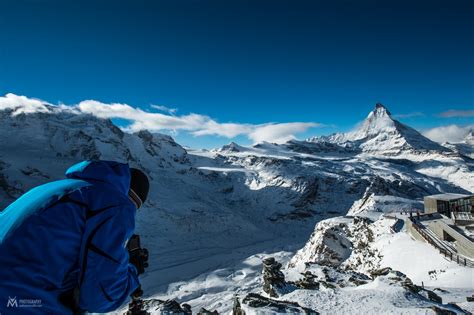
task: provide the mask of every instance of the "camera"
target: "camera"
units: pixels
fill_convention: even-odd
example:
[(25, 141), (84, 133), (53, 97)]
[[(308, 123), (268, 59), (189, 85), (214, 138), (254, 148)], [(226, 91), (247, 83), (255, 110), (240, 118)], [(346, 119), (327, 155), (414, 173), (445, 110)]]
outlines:
[(129, 253), (129, 262), (135, 266), (139, 275), (144, 273), (145, 270), (148, 266), (148, 262), (149, 254), (147, 249), (141, 247), (140, 240), (140, 236), (134, 233), (129, 240), (127, 244), (127, 249)]

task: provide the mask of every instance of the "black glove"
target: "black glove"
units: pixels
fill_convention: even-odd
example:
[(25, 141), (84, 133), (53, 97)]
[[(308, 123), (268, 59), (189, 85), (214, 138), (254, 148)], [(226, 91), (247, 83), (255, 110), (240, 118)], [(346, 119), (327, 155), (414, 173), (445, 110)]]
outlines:
[(143, 289), (142, 291), (141, 286), (139, 286), (131, 295), (132, 299), (135, 300), (140, 298), (143, 294)]
[(140, 237), (134, 233), (128, 242), (127, 247), (129, 254), (129, 262), (135, 266), (137, 270), (139, 275), (144, 273), (145, 270), (148, 266), (148, 256), (149, 258), (148, 250), (144, 248), (141, 248), (140, 243)]

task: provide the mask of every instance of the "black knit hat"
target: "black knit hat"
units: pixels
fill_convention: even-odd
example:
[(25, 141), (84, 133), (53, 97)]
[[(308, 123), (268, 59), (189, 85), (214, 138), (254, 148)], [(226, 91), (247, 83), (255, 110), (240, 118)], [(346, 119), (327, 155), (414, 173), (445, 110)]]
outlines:
[(136, 205), (138, 210), (141, 206), (146, 201), (149, 190), (149, 181), (145, 173), (138, 169), (134, 168), (130, 168), (131, 180), (129, 194), (129, 196)]

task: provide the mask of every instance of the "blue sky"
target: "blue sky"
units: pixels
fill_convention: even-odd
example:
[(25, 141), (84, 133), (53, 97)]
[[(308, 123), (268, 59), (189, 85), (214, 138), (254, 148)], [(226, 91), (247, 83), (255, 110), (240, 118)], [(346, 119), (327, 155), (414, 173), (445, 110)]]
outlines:
[[(0, 2), (0, 95), (10, 93), (43, 99), (52, 103), (76, 104), (84, 100), (97, 100), (101, 104), (122, 103), (148, 111), (159, 112), (154, 104), (178, 110), (170, 113), (161, 109), (161, 113), (173, 117), (187, 117), (171, 132), (180, 143), (196, 147), (216, 147), (232, 140), (249, 145), (261, 136), (248, 136), (257, 128), (266, 127), (264, 134), (281, 132), (282, 136), (292, 135), (302, 138), (309, 136), (349, 130), (371, 110), (376, 102), (383, 102), (403, 122), (422, 130), (448, 125), (468, 126), (474, 122), (474, 1), (374, 1), (194, 1), (66, 1), (12, 0)], [(247, 133), (222, 132), (228, 125), (218, 126), (210, 131), (199, 132), (186, 125), (191, 112), (207, 118), (205, 125), (236, 123), (228, 128), (249, 128)], [(281, 123), (280, 127), (269, 128), (267, 123)], [(451, 114), (439, 115), (450, 110), (457, 110)]]

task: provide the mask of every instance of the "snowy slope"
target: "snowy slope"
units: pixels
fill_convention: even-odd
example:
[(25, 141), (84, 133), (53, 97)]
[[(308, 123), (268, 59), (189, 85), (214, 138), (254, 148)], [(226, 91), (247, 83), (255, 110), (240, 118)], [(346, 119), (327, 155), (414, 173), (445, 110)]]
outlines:
[[(354, 271), (363, 273), (372, 277), (377, 270), (383, 270), (388, 267), (404, 274), (416, 285), (432, 290), (443, 299), (444, 303), (449, 302), (458, 304), (463, 308), (473, 311), (474, 307), (466, 301), (466, 297), (474, 294), (474, 273), (472, 268), (461, 266), (444, 258), (437, 250), (427, 243), (412, 239), (404, 229), (394, 233), (390, 228), (396, 222), (392, 217), (382, 218), (374, 222), (369, 221), (358, 218), (341, 217), (323, 221), (318, 224), (308, 242), (289, 261), (287, 273), (294, 278), (301, 274), (309, 271), (316, 274), (320, 273), (322, 266), (330, 266), (333, 278), (338, 280), (342, 271), (347, 272)], [(322, 308), (329, 312), (329, 305), (333, 305), (343, 312), (346, 306), (349, 310), (359, 297), (363, 303), (357, 305), (358, 312), (363, 313), (375, 314), (378, 310), (383, 313), (419, 313), (423, 307), (424, 299), (413, 298), (411, 306), (402, 296), (404, 286), (399, 286), (395, 283), (388, 285), (385, 281), (379, 281), (376, 277), (373, 282), (368, 279), (355, 289), (342, 287), (340, 291), (336, 290), (330, 297), (331, 301), (321, 293), (317, 292), (310, 295), (315, 300), (306, 300), (308, 293), (293, 292), (292, 300), (302, 302), (304, 306)], [(342, 251), (345, 255), (334, 255)], [(328, 247), (328, 242), (333, 242), (332, 246)], [(339, 232), (334, 236), (334, 230)]]
[[(286, 266), (282, 270), (291, 289), (270, 301), (288, 301), (324, 314), (435, 314), (435, 309), (448, 309), (457, 314), (467, 314), (447, 303), (456, 303), (464, 309), (473, 311), (473, 307), (464, 298), (474, 293), (472, 270), (443, 259), (429, 244), (413, 240), (403, 231), (394, 234), (389, 230), (394, 221), (389, 218), (383, 218), (375, 222), (345, 218), (336, 218), (321, 222), (305, 248), (294, 255), (295, 248), (289, 247), (283, 252), (268, 244), (268, 250), (234, 262), (221, 268), (208, 272), (189, 280), (170, 284), (167, 290), (152, 297), (161, 300), (173, 299), (181, 303), (188, 303), (195, 311), (203, 307), (209, 310), (217, 310), (223, 313), (231, 313), (237, 297), (246, 314), (276, 313), (270, 306), (251, 307), (245, 304), (245, 298), (254, 293), (267, 298), (268, 294), (264, 290), (264, 278), (262, 274), (262, 262), (265, 258), (272, 257)], [(320, 236), (337, 225), (347, 230), (338, 235), (350, 243), (341, 243), (337, 246), (346, 250), (345, 260), (337, 267), (331, 263), (292, 264), (303, 256), (299, 253), (318, 248), (316, 244), (322, 244), (328, 240)], [(315, 276), (315, 282), (319, 283), (319, 289), (304, 289), (295, 285), (305, 276), (301, 273), (308, 271)], [(416, 292), (424, 281), (424, 287), (442, 298), (442, 303), (434, 302), (427, 298), (428, 291)], [(330, 247), (319, 251), (319, 255), (332, 255)], [(329, 241), (337, 244), (339, 239), (331, 235)], [(365, 264), (356, 264), (360, 260), (364, 260)], [(360, 248), (365, 241), (368, 245)], [(369, 271), (378, 271), (378, 275)], [(384, 267), (392, 267), (391, 271)], [(303, 257), (306, 261), (309, 257)]]
[[(184, 149), (169, 136), (142, 131), (133, 135), (122, 131), (111, 122), (80, 112), (77, 108), (50, 105), (38, 100), (34, 106), (22, 104), (22, 97), (18, 97), (0, 109), (0, 207), (4, 207), (31, 187), (61, 177), (68, 166), (81, 160), (98, 158), (122, 161), (145, 170), (151, 178), (150, 199), (138, 214), (137, 229), (151, 253), (149, 271), (142, 277), (143, 287), (147, 296), (176, 298), (193, 306), (228, 311), (232, 305), (230, 298), (236, 290), (244, 295), (249, 292), (260, 292), (261, 280), (257, 276), (261, 267), (257, 260), (270, 253), (280, 253), (283, 262), (288, 261), (296, 250), (303, 247), (317, 223), (325, 219), (347, 215), (361, 215), (377, 221), (384, 213), (421, 207), (420, 201), (424, 195), (442, 192), (465, 193), (474, 191), (473, 162), (465, 156), (431, 142), (414, 130), (395, 121), (384, 107), (377, 107), (362, 126), (354, 133), (304, 141), (293, 141), (283, 144), (262, 143), (249, 148), (233, 143), (213, 151)], [(347, 247), (342, 249), (326, 238), (321, 236), (322, 248), (335, 250), (342, 260), (354, 265), (353, 250), (347, 251), (349, 238), (344, 234), (353, 228), (349, 224), (346, 230), (329, 232)]]

